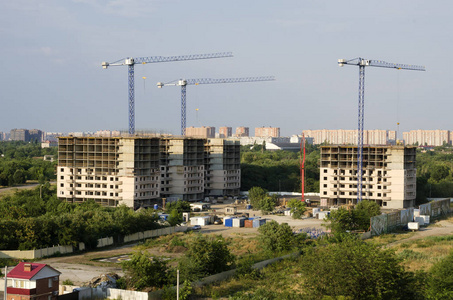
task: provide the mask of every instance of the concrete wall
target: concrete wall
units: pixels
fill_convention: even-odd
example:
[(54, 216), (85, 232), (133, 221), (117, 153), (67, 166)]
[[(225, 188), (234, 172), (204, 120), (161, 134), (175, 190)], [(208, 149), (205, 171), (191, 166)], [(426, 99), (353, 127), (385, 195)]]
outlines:
[[(57, 253), (65, 254), (73, 252), (73, 246), (54, 246), (54, 247), (32, 250), (8, 250), (0, 251), (0, 258), (14, 258), (19, 259), (30, 260), (40, 258), (47, 256), (51, 256)], [(176, 232), (183, 232), (187, 230), (187, 226), (181, 226), (177, 227), (169, 227), (141, 232), (135, 233), (124, 237), (124, 243), (165, 235), (172, 234)], [(99, 248), (107, 246), (114, 244), (113, 237), (107, 237), (105, 238), (98, 239), (97, 247)], [(79, 250), (81, 247), (83, 245), (79, 245)], [(84, 244), (83, 247), (84, 250)]]

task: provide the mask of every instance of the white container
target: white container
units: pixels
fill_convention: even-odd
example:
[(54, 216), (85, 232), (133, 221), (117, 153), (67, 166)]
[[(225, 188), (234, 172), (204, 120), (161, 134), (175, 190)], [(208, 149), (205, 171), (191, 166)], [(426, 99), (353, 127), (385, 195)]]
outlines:
[(313, 216), (314, 216), (321, 211), (320, 208), (313, 208), (313, 213), (312, 211)]
[(419, 223), (417, 222), (408, 222), (408, 229), (411, 230), (419, 230)]
[(330, 211), (320, 211), (318, 214), (318, 219), (322, 220), (328, 217), (329, 214), (330, 216)]
[(414, 219), (415, 221), (415, 217), (419, 217), (420, 215), (420, 209), (414, 209)]
[(237, 218), (233, 219), (233, 224), (232, 222), (233, 227), (244, 227), (244, 222), (246, 218), (240, 217), (242, 218)]

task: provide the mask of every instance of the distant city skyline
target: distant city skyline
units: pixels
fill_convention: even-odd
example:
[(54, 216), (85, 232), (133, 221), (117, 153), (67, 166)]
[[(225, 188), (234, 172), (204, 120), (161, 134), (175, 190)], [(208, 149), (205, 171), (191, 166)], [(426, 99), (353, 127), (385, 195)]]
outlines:
[(180, 89), (158, 89), (155, 83), (187, 78), (220, 78), (262, 76), (275, 76), (277, 81), (195, 86), (187, 86), (187, 126), (280, 127), (282, 136), (288, 136), (306, 129), (357, 129), (358, 69), (353, 67), (338, 68), (337, 60), (359, 57), (396, 63), (426, 66), (426, 72), (372, 68), (366, 69), (365, 86), (365, 129), (397, 130), (398, 121), (400, 132), (419, 129), (437, 129), (450, 130), (453, 126), (450, 120), (453, 75), (450, 55), (453, 51), (453, 42), (444, 35), (445, 28), (453, 28), (451, 1), (440, 0), (435, 3), (417, 0), (367, 2), (359, 1), (299, 1), (293, 0), (248, 2), (233, 0), (227, 3), (200, 0), (195, 3), (178, 0), (172, 1), (114, 0), (67, 1), (47, 0), (43, 1), (18, 0), (0, 2), (0, 53), (3, 59), (1, 72), (1, 107), (0, 132), (14, 128), (39, 128), (45, 131), (59, 131), (128, 130), (128, 79), (126, 66), (102, 69), (101, 63), (132, 57), (185, 55), (232, 51), (235, 57), (218, 59), (137, 65), (135, 69), (135, 85), (136, 129), (177, 134), (180, 130)]

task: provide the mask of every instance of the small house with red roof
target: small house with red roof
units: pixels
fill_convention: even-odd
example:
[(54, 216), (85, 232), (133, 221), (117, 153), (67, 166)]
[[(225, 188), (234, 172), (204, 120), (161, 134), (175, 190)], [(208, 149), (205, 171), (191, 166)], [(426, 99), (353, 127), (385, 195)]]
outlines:
[(52, 300), (57, 299), (59, 288), (59, 277), (61, 273), (48, 265), (44, 264), (21, 262), (7, 274), (8, 279), (7, 296), (7, 300), (22, 300), (26, 299), (43, 300)]

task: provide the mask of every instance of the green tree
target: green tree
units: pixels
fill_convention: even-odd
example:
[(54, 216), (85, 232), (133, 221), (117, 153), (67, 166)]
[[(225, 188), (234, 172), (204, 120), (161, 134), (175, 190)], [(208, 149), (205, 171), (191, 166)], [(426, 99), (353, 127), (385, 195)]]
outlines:
[(301, 261), (303, 276), (303, 286), (306, 291), (306, 299), (320, 299), (324, 297), (331, 297), (335, 299), (342, 297), (349, 299), (420, 299), (414, 287), (413, 274), (405, 271), (394, 253), (390, 250), (384, 250), (373, 244), (364, 242), (350, 235), (344, 238), (342, 242), (321, 247), (307, 249)]
[(273, 196), (266, 196), (259, 201), (259, 205), (258, 207), (264, 215), (274, 210), (277, 202), (277, 198), (274, 194)]
[(377, 215), (381, 214), (379, 205), (375, 201), (362, 200), (354, 209), (348, 210), (341, 207), (337, 210), (333, 210), (327, 218), (330, 223), (326, 225), (335, 233), (340, 233), (348, 231), (359, 230), (368, 230), (370, 225), (370, 218)]
[(166, 262), (155, 257), (151, 257), (147, 254), (143, 252), (135, 252), (131, 257), (130, 261), (125, 261), (122, 263), (122, 267), (125, 273), (125, 277), (126, 285), (137, 290), (142, 290), (148, 287), (161, 288), (168, 282), (167, 277), (168, 267)]
[(248, 192), (248, 196), (251, 204), (254, 208), (258, 208), (260, 205), (260, 201), (265, 198), (268, 194), (267, 190), (264, 189), (260, 187), (254, 186), (256, 187), (252, 187)]
[(292, 199), (288, 202), (287, 206), (291, 209), (292, 216), (294, 219), (298, 219), (301, 218), (301, 217), (306, 210), (306, 204), (298, 199)]
[(234, 261), (234, 257), (231, 253), (225, 240), (221, 235), (208, 236), (197, 234), (193, 241), (189, 245), (188, 250), (179, 265), (183, 279), (187, 280), (187, 279), (191, 280), (197, 278), (222, 272), (228, 270)]
[(258, 241), (265, 251), (274, 255), (291, 249), (295, 247), (300, 246), (300, 242), (306, 238), (305, 234), (294, 235), (291, 227), (286, 223), (279, 224), (273, 220), (269, 222), (258, 228), (258, 233), (259, 231)]
[(429, 272), (430, 276), (428, 277), (427, 288), (427, 298), (430, 299), (442, 300), (445, 299), (453, 299), (453, 251), (451, 251), (449, 255), (432, 266)]

